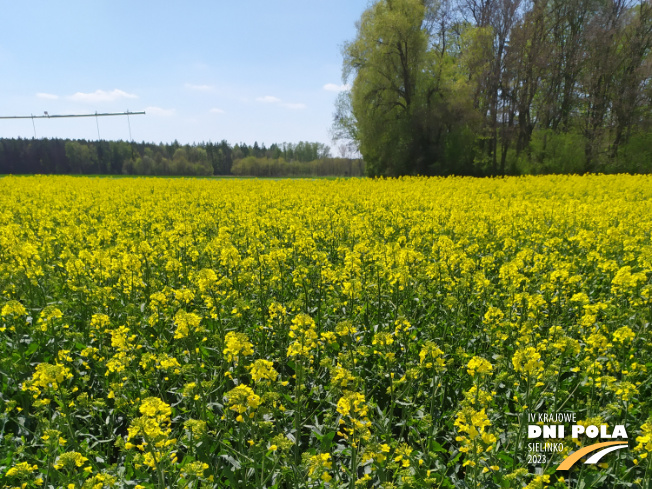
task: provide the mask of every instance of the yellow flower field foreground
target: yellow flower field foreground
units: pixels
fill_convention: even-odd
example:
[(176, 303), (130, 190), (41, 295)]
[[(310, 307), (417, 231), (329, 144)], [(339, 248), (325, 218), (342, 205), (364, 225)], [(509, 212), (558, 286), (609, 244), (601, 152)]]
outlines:
[[(0, 479), (5, 487), (101, 488), (106, 487), (256, 487), (509, 488), (650, 486), (652, 450), (652, 337), (649, 330), (652, 317), (652, 178), (645, 176), (559, 176), (497, 179), (281, 180), (107, 179), (41, 176), (0, 178)], [(579, 464), (566, 473), (555, 470), (569, 452), (602, 439), (572, 438), (568, 427), (564, 439), (528, 439), (528, 413), (574, 413), (577, 426), (626, 426), (629, 446), (591, 465)], [(563, 451), (532, 460), (528, 442), (563, 443)]]

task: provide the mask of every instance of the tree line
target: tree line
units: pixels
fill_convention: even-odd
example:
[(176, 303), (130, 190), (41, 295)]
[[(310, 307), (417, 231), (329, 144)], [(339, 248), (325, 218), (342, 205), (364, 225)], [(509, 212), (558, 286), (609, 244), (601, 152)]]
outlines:
[(119, 141), (96, 141), (57, 139), (0, 139), (0, 174), (94, 174), (117, 175), (205, 175), (298, 176), (328, 175), (343, 176), (364, 173), (361, 161), (348, 158), (331, 158), (329, 146), (316, 142), (308, 142), (273, 144), (268, 147), (264, 145), (239, 143), (232, 146), (226, 141), (183, 145), (176, 142), (165, 144), (142, 143)]
[(334, 134), (339, 139), (357, 144), (371, 175), (436, 174), (500, 175), (526, 173), (649, 172), (652, 168), (652, 2), (648, 0), (378, 0), (365, 11), (358, 23), (356, 38), (344, 46), (343, 79), (351, 84), (351, 90), (340, 94), (335, 111)]
[(365, 168), (364, 163), (361, 159), (343, 158), (323, 158), (306, 162), (296, 161), (289, 161), (283, 158), (261, 158), (253, 156), (249, 156), (235, 162), (231, 170), (233, 175), (263, 177), (297, 177), (320, 176), (348, 176), (361, 177), (365, 175)]

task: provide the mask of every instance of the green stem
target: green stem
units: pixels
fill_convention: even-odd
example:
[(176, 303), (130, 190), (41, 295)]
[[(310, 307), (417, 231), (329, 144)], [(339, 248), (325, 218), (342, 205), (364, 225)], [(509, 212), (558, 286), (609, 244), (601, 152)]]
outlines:
[[(514, 448), (514, 451), (512, 467), (515, 467), (517, 457), (522, 435), (523, 427), (524, 426), (523, 421), (522, 415), (519, 419), (519, 426), (517, 438), (517, 442)], [(526, 400), (525, 404), (528, 409), (529, 407), (530, 383), (529, 377), (527, 381)], [(527, 412), (522, 413), (527, 417)]]
[(296, 403), (294, 424), (295, 432), (295, 463), (298, 468), (301, 462), (301, 410), (301, 397), (302, 377), (303, 368), (301, 360), (297, 360), (296, 380), (295, 389), (295, 395)]
[[(156, 452), (152, 450), (150, 452), (154, 461), (154, 464), (157, 475), (158, 481), (158, 485), (159, 489), (166, 489), (164, 475), (160, 467), (159, 462), (156, 456)], [(143, 436), (143, 438), (147, 444), (147, 447), (153, 447), (154, 445), (149, 438), (150, 437)]]
[[(351, 469), (351, 477), (349, 485), (350, 489), (355, 489), (355, 483), (357, 479), (357, 447), (353, 447), (354, 443), (352, 443), (352, 450)], [(352, 439), (355, 440), (355, 438)]]

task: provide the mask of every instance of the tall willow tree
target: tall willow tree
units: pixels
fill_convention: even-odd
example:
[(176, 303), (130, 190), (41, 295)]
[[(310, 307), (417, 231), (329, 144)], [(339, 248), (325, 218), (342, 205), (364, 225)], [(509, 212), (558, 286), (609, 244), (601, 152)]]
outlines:
[[(352, 80), (352, 89), (339, 96), (335, 116), (335, 135), (356, 141), (365, 160), (367, 173), (372, 176), (393, 176), (407, 174), (444, 174), (473, 172), (474, 133), (481, 118), (473, 107), (472, 81), (467, 64), (469, 58), (465, 38), (449, 29), (449, 10), (441, 8), (442, 2), (430, 0), (380, 0), (364, 12), (360, 21), (356, 38), (344, 47), (344, 80)], [(472, 46), (472, 52), (480, 48)]]
[(356, 135), (370, 175), (395, 175), (425, 171), (428, 159), (428, 147), (431, 143), (432, 135), (424, 108), (436, 90), (430, 67), (427, 33), (423, 27), (427, 7), (421, 0), (381, 0), (365, 11), (358, 25), (357, 38), (344, 47), (344, 67), (345, 77), (354, 76), (351, 92), (343, 96), (350, 98), (342, 103), (356, 122)]

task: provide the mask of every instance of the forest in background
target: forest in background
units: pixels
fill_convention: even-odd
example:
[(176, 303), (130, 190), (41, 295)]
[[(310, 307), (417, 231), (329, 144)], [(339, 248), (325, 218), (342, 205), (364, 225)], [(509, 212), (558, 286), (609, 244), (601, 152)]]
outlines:
[(533, 173), (646, 172), (652, 171), (652, 2), (648, 0), (378, 0), (364, 12), (359, 22), (356, 38), (344, 46), (343, 79), (352, 89), (339, 95), (333, 132), (335, 137), (358, 145), (369, 175), (437, 174), (496, 175)]
[(226, 141), (184, 145), (175, 142), (170, 144), (159, 144), (118, 141), (96, 141), (53, 139), (0, 139), (0, 174), (88, 174), (117, 175), (178, 175), (195, 176), (228, 175), (281, 177), (290, 176), (364, 176), (364, 165), (361, 160), (343, 157), (331, 158), (330, 147), (321, 143), (308, 142), (273, 144), (268, 147), (264, 145), (240, 143), (232, 146)]

